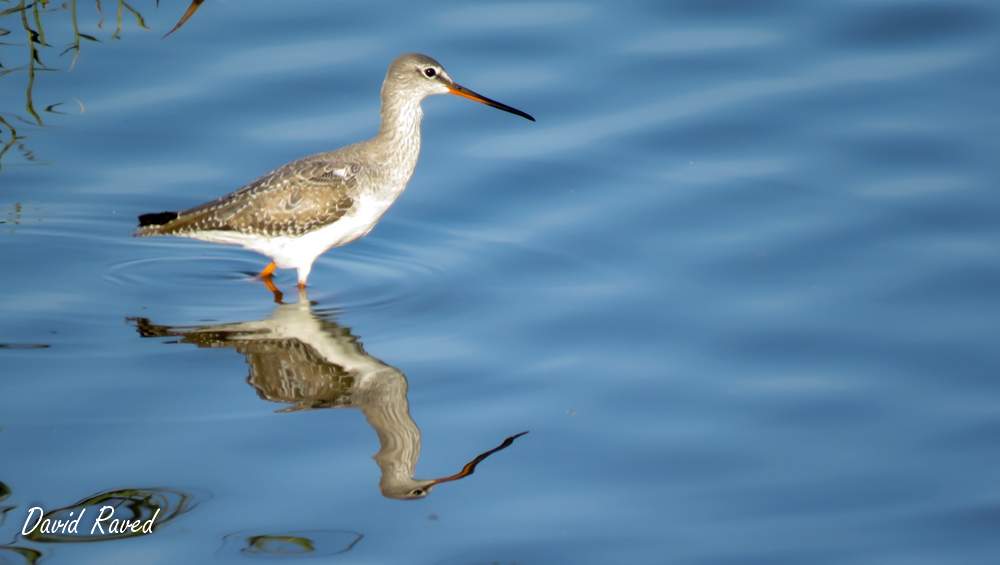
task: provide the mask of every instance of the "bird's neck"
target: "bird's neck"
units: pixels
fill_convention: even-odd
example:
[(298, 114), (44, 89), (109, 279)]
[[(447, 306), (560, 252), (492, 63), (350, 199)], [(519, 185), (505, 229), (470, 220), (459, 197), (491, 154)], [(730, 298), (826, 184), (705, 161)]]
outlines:
[(423, 116), (419, 99), (393, 99), (383, 95), (382, 112), (382, 119), (379, 132), (374, 141), (381, 150), (384, 162), (393, 165), (393, 170), (398, 171), (403, 174), (407, 180), (415, 167), (420, 152), (420, 123)]
[(421, 438), (419, 430), (409, 413), (407, 394), (408, 386), (405, 376), (396, 369), (386, 367), (373, 375), (368, 375), (359, 386), (362, 390), (355, 394), (354, 399), (355, 403), (363, 412), (369, 425), (376, 431), (381, 448), (373, 458), (383, 473), (379, 484), (391, 490), (391, 485), (403, 484), (412, 479), (421, 449)]

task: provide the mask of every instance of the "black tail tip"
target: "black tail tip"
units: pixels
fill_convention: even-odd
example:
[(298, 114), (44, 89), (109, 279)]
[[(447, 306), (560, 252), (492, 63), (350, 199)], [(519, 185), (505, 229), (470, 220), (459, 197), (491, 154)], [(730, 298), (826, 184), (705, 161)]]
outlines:
[(179, 217), (177, 212), (161, 212), (159, 213), (152, 213), (138, 216), (139, 226), (137, 227), (156, 226), (163, 225)]

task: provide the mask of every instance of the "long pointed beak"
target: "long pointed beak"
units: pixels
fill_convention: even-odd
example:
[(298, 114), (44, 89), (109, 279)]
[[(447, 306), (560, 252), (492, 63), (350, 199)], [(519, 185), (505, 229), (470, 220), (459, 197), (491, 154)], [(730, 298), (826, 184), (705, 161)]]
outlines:
[[(509, 437), (499, 446), (480, 455), (463, 467), (462, 471), (452, 476), (434, 480), (430, 484), (433, 486), (445, 482), (457, 480), (473, 474), (476, 466), (490, 455), (511, 445), (515, 439), (527, 433), (527, 431)], [(522, 114), (515, 110), (509, 109), (514, 113)], [(507, 109), (500, 104), (501, 109)], [(530, 116), (526, 115), (530, 120)]]
[(485, 97), (457, 84), (452, 84), (447, 86), (450, 93), (470, 99), (520, 116), (535, 122), (533, 117), (528, 114), (493, 100)]

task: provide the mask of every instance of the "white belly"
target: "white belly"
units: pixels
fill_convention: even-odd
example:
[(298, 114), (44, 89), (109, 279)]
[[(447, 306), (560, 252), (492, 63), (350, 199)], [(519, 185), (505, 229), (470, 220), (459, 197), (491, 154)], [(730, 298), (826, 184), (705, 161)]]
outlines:
[(188, 236), (201, 240), (218, 243), (237, 244), (270, 257), (279, 268), (296, 268), (307, 272), (317, 257), (331, 248), (347, 244), (367, 234), (375, 225), (393, 202), (368, 201), (354, 207), (351, 214), (346, 215), (330, 225), (297, 237), (262, 237), (257, 235), (226, 231), (208, 231), (192, 234)]

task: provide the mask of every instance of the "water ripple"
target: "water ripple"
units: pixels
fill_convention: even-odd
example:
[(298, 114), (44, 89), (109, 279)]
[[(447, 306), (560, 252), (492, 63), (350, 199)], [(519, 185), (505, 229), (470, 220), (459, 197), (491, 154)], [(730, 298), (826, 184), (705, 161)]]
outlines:
[(744, 81), (718, 86), (602, 116), (582, 119), (528, 132), (494, 136), (469, 148), (468, 153), (479, 157), (520, 158), (559, 154), (594, 145), (614, 136), (645, 131), (661, 123), (719, 112), (726, 108), (758, 99), (767, 99), (802, 91), (826, 89), (859, 84), (885, 82), (936, 72), (955, 67), (973, 59), (976, 52), (962, 50), (951, 51), (909, 52), (901, 54), (853, 56), (821, 64), (799, 76)]

